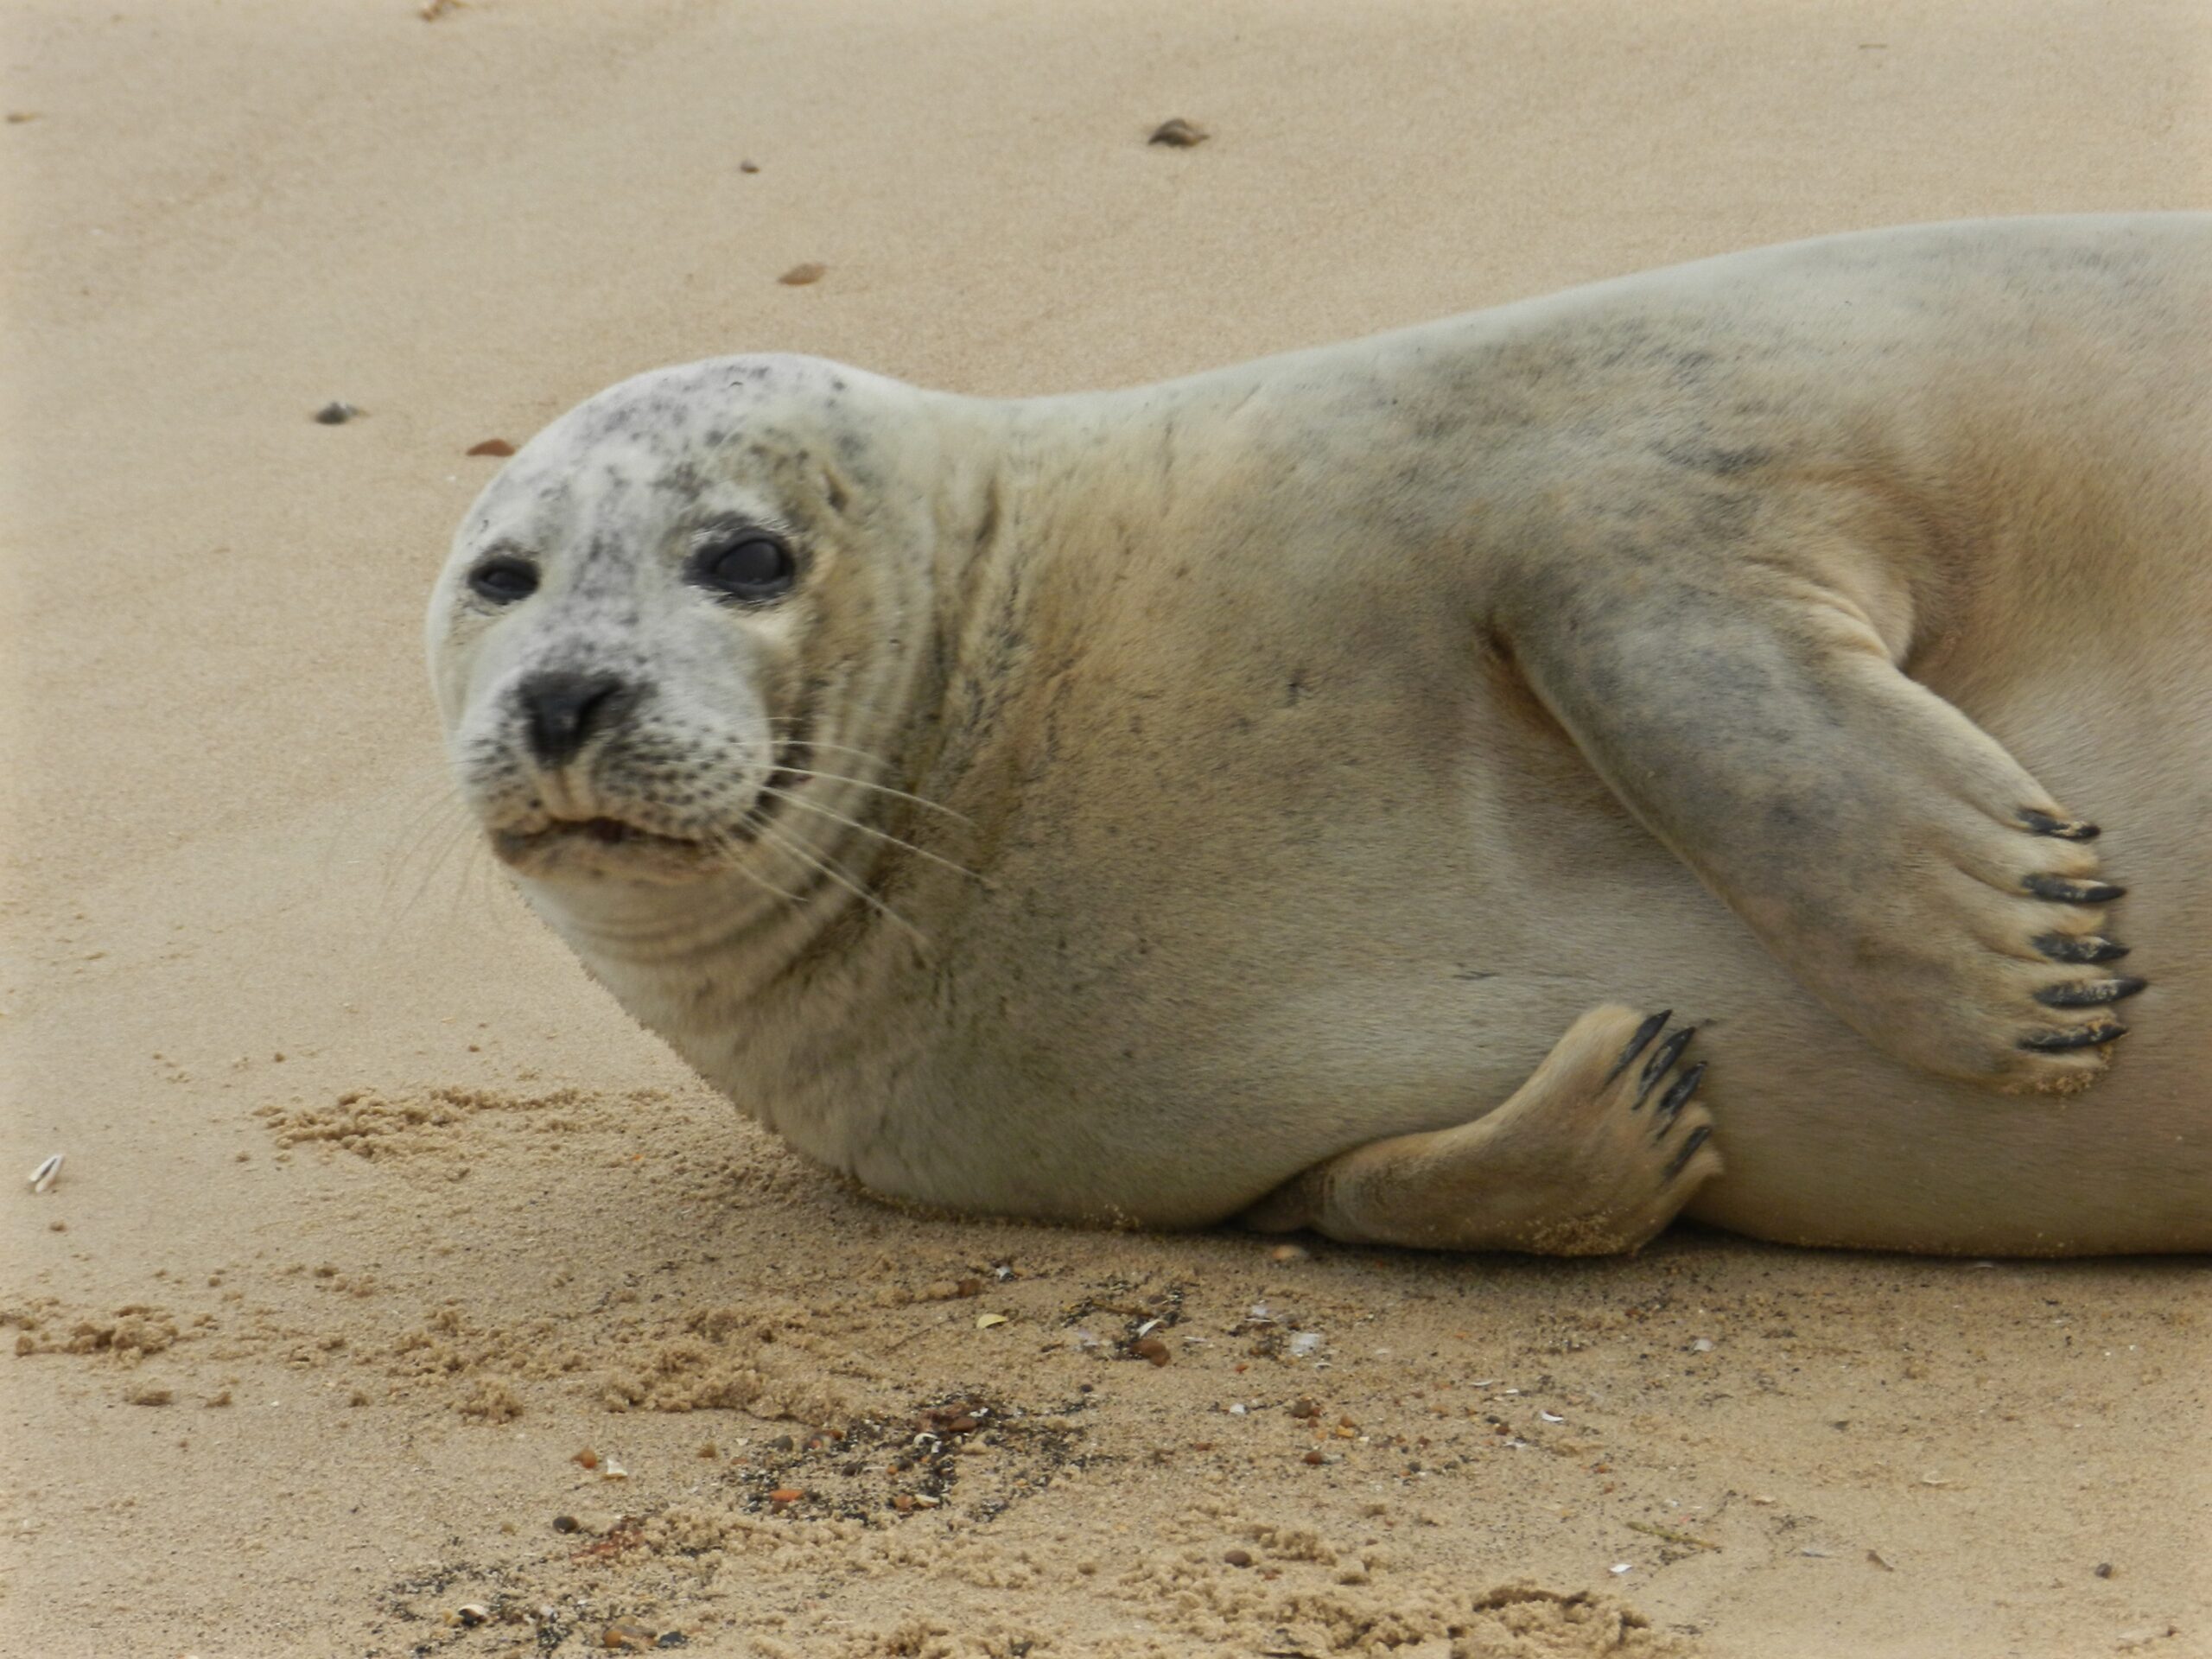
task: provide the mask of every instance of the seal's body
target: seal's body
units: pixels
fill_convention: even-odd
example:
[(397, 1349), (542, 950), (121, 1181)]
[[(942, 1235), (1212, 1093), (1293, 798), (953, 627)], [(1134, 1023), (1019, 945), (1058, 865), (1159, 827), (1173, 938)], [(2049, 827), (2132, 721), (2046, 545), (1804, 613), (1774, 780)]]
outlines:
[(1678, 1211), (1782, 1241), (1940, 1251), (2063, 1253), (2212, 1249), (2212, 217), (2158, 216), (1975, 222), (1833, 238), (1700, 263), (1369, 340), (1121, 392), (1001, 403), (934, 395), (808, 359), (729, 359), (642, 377), (592, 399), (530, 443), (468, 514), (431, 611), (433, 665), (464, 786), (530, 899), (628, 1009), (792, 1145), (885, 1193), (958, 1210), (1180, 1227), (1234, 1217), (1377, 1242), (1579, 1251), (1635, 1246)]

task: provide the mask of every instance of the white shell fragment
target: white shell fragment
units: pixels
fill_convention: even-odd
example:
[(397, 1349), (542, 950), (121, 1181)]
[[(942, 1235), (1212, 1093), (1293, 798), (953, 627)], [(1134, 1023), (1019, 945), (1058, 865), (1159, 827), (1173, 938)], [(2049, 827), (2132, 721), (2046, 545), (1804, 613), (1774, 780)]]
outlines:
[(1563, 1423), (1566, 1420), (1563, 1415), (1557, 1414), (1546, 1411), (1540, 1410), (1539, 1415), (1545, 1422), (1555, 1424)]
[(1613, 1565), (1608, 1569), (1611, 1573), (1616, 1576), (1624, 1574), (1632, 1570), (1632, 1564), (1626, 1562), (1620, 1562)]
[(57, 1153), (44, 1159), (31, 1173), (29, 1179), (32, 1191), (36, 1194), (42, 1194), (50, 1190), (57, 1179), (64, 1162), (64, 1155)]

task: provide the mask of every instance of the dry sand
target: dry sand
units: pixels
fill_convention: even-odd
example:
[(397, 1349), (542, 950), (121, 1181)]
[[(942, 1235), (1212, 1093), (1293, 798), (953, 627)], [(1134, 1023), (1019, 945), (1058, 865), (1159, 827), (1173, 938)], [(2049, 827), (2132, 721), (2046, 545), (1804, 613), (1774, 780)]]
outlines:
[[(953, 389), (1013, 393), (1125, 382), (1416, 321), (1633, 268), (1817, 232), (1985, 213), (2212, 205), (2212, 16), (2196, 3), (1515, 3), (713, 4), (659, 0), (474, 0), (425, 22), (408, 0), (7, 0), (0, 63), (8, 321), (0, 377), (6, 505), (4, 1074), (0, 1649), (11, 1655), (575, 1654), (636, 1637), (727, 1655), (2069, 1656), (2212, 1654), (2212, 1332), (2200, 1263), (1980, 1264), (1796, 1253), (1690, 1232), (1629, 1261), (1572, 1264), (1106, 1236), (918, 1219), (872, 1205), (741, 1123), (609, 1004), (505, 891), (444, 789), (417, 645), (420, 605), (454, 518), (497, 462), (465, 456), (635, 369), (734, 349), (796, 347)], [(1215, 135), (1192, 150), (1142, 142), (1178, 114)], [(43, 1198), (20, 1177), (53, 1150), (69, 1161)], [(368, 411), (338, 428), (307, 417), (333, 397)]]

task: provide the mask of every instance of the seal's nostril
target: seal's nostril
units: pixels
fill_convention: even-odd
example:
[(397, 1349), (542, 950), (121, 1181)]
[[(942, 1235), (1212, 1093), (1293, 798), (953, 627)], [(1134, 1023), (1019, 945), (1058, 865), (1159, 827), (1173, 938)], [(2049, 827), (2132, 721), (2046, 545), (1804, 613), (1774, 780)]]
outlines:
[(527, 721), (528, 742), (534, 756), (542, 766), (556, 768), (574, 760), (591, 736), (606, 727), (629, 699), (629, 689), (620, 678), (611, 674), (548, 671), (531, 675), (518, 685), (515, 696)]

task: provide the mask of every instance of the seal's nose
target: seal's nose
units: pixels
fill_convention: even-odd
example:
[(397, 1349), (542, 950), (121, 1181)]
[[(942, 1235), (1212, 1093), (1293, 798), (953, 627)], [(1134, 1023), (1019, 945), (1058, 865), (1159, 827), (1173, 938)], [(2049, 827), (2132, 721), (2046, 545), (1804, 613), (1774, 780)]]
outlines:
[(631, 699), (631, 690), (621, 678), (611, 674), (545, 671), (528, 677), (517, 687), (516, 698), (526, 720), (528, 743), (534, 757), (544, 768), (557, 768), (574, 760), (591, 736), (607, 727)]

